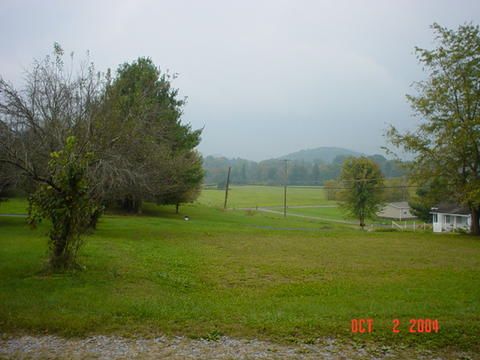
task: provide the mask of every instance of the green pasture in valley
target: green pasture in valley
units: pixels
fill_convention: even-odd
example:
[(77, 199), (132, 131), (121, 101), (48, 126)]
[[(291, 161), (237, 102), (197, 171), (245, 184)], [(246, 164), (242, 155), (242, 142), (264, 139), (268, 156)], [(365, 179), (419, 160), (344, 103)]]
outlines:
[[(234, 185), (229, 187), (228, 200), (228, 208), (238, 208), (275, 206), (279, 206), (283, 205), (284, 199), (284, 188), (280, 186), (255, 186), (251, 185), (241, 186)], [(327, 201), (323, 187), (298, 187), (288, 187), (287, 192), (287, 197), (288, 205), (308, 205), (335, 204), (335, 201)], [(197, 201), (198, 203), (210, 206), (223, 208), (225, 196), (225, 190), (209, 189), (204, 189), (202, 193)]]
[[(373, 341), (383, 344), (396, 343), (413, 344), (429, 347), (479, 350), (480, 316), (480, 241), (474, 237), (454, 234), (440, 235), (427, 232), (363, 232), (352, 226), (250, 211), (225, 211), (199, 204), (181, 207), (181, 214), (176, 215), (173, 208), (147, 204), (141, 216), (106, 215), (101, 219), (97, 231), (87, 237), (79, 258), (84, 270), (51, 275), (43, 270), (47, 247), (46, 223), (31, 231), (24, 218), (0, 217), (0, 328), (2, 332), (52, 333), (70, 336), (97, 334), (144, 335), (177, 334), (195, 337), (230, 336), (263, 338), (278, 341), (310, 342), (319, 337)], [(441, 328), (439, 333), (409, 334), (408, 328), (409, 319), (438, 319)], [(350, 323), (353, 318), (370, 318), (374, 320), (373, 334), (351, 335)], [(0, 203), (0, 213), (10, 213), (21, 204), (21, 200)], [(393, 319), (401, 320), (400, 333), (392, 333)], [(182, 218), (189, 214), (189, 222)]]

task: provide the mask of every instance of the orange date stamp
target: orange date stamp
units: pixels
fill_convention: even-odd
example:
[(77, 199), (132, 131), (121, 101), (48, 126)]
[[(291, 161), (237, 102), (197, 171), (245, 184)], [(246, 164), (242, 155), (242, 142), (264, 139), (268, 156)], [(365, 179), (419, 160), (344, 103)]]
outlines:
[[(440, 330), (440, 325), (437, 319), (420, 318), (416, 319), (411, 319), (407, 322), (406, 326), (398, 319), (392, 319), (391, 331), (396, 334), (405, 331), (409, 333), (438, 333)], [(356, 319), (351, 319), (351, 333), (358, 333), (362, 334), (367, 333), (372, 333), (374, 330), (374, 319), (368, 318), (360, 318)]]

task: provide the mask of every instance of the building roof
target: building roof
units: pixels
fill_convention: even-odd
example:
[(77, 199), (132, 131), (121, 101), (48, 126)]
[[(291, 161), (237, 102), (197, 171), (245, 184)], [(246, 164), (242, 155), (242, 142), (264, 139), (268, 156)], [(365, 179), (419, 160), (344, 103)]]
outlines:
[(410, 207), (407, 201), (403, 201), (399, 202), (392, 202), (385, 204), (388, 206), (390, 206), (401, 209), (405, 208), (409, 209)]
[(467, 207), (456, 204), (448, 203), (443, 203), (431, 208), (431, 213), (438, 213), (453, 214), (466, 215), (470, 215), (471, 211)]

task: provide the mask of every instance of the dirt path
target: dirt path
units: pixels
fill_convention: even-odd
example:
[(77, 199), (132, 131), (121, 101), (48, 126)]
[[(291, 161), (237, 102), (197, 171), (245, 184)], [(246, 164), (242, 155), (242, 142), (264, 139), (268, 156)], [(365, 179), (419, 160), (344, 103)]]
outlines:
[(348, 344), (340, 343), (333, 339), (319, 339), (313, 344), (289, 345), (281, 345), (265, 341), (236, 339), (221, 337), (215, 341), (199, 340), (194, 340), (182, 337), (145, 339), (141, 338), (134, 339), (111, 336), (95, 336), (82, 339), (67, 339), (54, 336), (33, 336), (9, 337), (4, 334), (0, 339), (0, 358), (5, 359), (177, 359), (325, 359), (434, 359), (478, 359), (477, 355), (473, 354), (456, 352), (443, 353), (410, 349), (396, 349), (385, 346), (377, 347), (370, 345)]

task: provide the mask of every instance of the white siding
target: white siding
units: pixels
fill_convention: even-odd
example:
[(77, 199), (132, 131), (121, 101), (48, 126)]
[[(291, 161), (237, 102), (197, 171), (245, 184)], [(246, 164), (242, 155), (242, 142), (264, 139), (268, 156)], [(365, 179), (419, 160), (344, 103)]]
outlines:
[(468, 230), (470, 226), (471, 219), (470, 215), (447, 214), (439, 213), (433, 213), (433, 232), (448, 232), (457, 229), (461, 229)]

